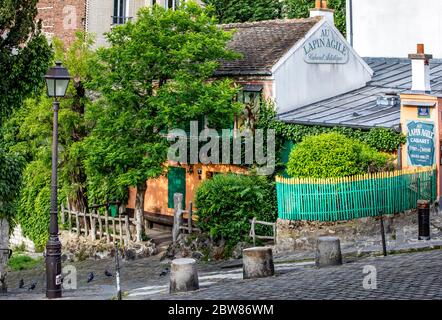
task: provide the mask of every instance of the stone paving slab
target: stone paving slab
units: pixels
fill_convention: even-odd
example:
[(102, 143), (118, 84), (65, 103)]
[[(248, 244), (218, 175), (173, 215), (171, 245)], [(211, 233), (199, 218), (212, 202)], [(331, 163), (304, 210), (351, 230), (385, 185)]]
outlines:
[[(298, 268), (289, 272), (266, 278), (247, 280), (238, 279), (234, 281), (226, 281), (191, 293), (177, 294), (159, 294), (149, 299), (175, 300), (192, 300), (196, 299), (209, 300), (231, 299), (258, 300), (262, 299), (271, 300), (279, 299), (290, 300), (294, 299), (299, 300), (309, 299), (316, 300), (377, 299), (396, 300), (419, 299), (442, 299), (442, 250), (437, 250), (425, 252), (393, 255), (385, 257), (370, 257), (351, 263), (347, 263), (342, 266), (321, 269), (311, 268)], [(377, 274), (377, 289), (364, 289), (363, 282), (365, 275), (363, 271), (365, 266), (375, 266)]]
[[(165, 299), (169, 300), (180, 299), (270, 299), (419, 299), (442, 299), (442, 249), (423, 252), (390, 255), (386, 257), (367, 257), (356, 260), (344, 259), (344, 266), (316, 269), (312, 261), (294, 262), (275, 262), (275, 276), (270, 278), (247, 280), (242, 280), (242, 268), (223, 269), (205, 264), (199, 264), (200, 290), (192, 293), (173, 295), (168, 294), (169, 275), (161, 276), (157, 273), (168, 264), (160, 264), (158, 260), (146, 259), (125, 264), (122, 270), (122, 288), (124, 292), (124, 299)], [(84, 278), (92, 262), (90, 261), (85, 265), (78, 266), (80, 277), (78, 290), (63, 291), (63, 299), (98, 299), (102, 300), (115, 298), (115, 279), (98, 275), (91, 284), (87, 284)], [(35, 291), (24, 289), (11, 288), (7, 296), (0, 296), (0, 300), (35, 300), (45, 299), (43, 282), (38, 285)], [(364, 277), (363, 268), (368, 265), (376, 266), (378, 285), (377, 290), (367, 290), (363, 288), (362, 283)], [(95, 261), (96, 270), (103, 268), (103, 261)]]

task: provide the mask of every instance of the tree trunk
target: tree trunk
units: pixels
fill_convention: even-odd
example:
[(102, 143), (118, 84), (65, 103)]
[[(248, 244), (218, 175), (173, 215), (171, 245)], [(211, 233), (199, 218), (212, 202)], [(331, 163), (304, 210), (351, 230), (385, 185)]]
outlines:
[(147, 186), (145, 181), (144, 183), (142, 183), (137, 186), (137, 190), (135, 208), (136, 233), (136, 237), (138, 243), (142, 241), (142, 231), (144, 211), (144, 203), (145, 193), (147, 189)]
[[(68, 161), (75, 162), (72, 164), (73, 168), (69, 173), (69, 181), (71, 185), (76, 186), (71, 196), (70, 202), (71, 208), (75, 211), (87, 213), (88, 209), (88, 202), (86, 194), (86, 186), (87, 176), (83, 164), (81, 163), (81, 159), (71, 159)], [(73, 85), (75, 89), (75, 93), (73, 97), (73, 101), (70, 107), (72, 111), (78, 114), (79, 118), (83, 118), (85, 114), (85, 104), (84, 100), (86, 96), (86, 92), (82, 81), (78, 78), (73, 78)], [(71, 134), (72, 141), (76, 142), (81, 141), (88, 136), (87, 127), (81, 123), (81, 121), (77, 125), (73, 127)], [(68, 142), (60, 141), (64, 144)]]
[(7, 289), (6, 284), (6, 268), (9, 255), (8, 244), (9, 246), (9, 221), (5, 218), (1, 218), (0, 221), (0, 293), (6, 293)]

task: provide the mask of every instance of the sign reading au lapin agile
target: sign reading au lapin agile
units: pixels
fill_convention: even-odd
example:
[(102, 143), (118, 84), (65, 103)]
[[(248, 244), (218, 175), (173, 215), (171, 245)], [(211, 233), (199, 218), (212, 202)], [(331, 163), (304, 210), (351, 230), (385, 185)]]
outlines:
[(421, 122), (411, 121), (407, 123), (408, 132), (407, 137), (407, 146), (408, 160), (409, 164), (416, 166), (432, 166), (434, 159), (434, 152), (435, 148), (434, 143), (434, 124), (427, 122)]
[(336, 32), (326, 25), (324, 25), (321, 29), (316, 32), (312, 37), (307, 40), (303, 47), (304, 55), (304, 59), (307, 63), (318, 64), (344, 64), (348, 62), (349, 58), (349, 50), (347, 46), (336, 33)]

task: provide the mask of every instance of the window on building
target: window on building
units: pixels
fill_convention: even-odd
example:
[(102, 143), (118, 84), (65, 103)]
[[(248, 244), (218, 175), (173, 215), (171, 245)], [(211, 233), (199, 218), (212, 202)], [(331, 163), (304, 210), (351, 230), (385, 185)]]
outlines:
[(168, 9), (173, 9), (175, 10), (178, 6), (179, 4), (179, 0), (165, 0), (165, 8)]
[(126, 23), (129, 18), (128, 16), (127, 18), (127, 0), (114, 0), (114, 14), (112, 17), (112, 21), (114, 25), (122, 24)]
[(247, 128), (254, 130), (256, 119), (257, 114), (258, 114), (262, 99), (262, 95), (263, 85), (257, 85), (245, 84), (243, 88), (238, 94), (237, 98), (238, 102), (243, 103), (245, 107), (242, 113), (236, 117), (235, 129), (243, 130)]

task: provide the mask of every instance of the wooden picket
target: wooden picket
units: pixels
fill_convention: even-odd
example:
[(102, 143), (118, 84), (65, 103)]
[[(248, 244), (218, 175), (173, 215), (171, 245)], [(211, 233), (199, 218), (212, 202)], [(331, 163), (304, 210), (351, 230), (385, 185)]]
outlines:
[[(135, 225), (135, 218), (130, 218), (126, 215), (119, 215), (115, 217), (109, 216), (108, 210), (105, 210), (104, 215), (99, 214), (95, 207), (91, 213), (79, 212), (66, 208), (62, 204), (61, 209), (61, 220), (65, 222), (67, 217), (68, 231), (75, 232), (79, 235), (89, 236), (92, 240), (101, 239), (106, 236), (106, 242), (114, 242), (118, 240), (128, 244), (131, 238), (130, 228), (130, 224)], [(72, 220), (75, 220), (75, 226), (72, 225)]]
[(348, 220), (365, 217), (396, 213), (416, 208), (418, 198), (432, 201), (436, 200), (436, 168), (420, 168), (368, 174), (346, 177), (321, 179), (315, 178), (290, 178), (276, 177), (276, 186), (278, 201), (278, 212), (279, 218), (289, 220), (331, 221)]

